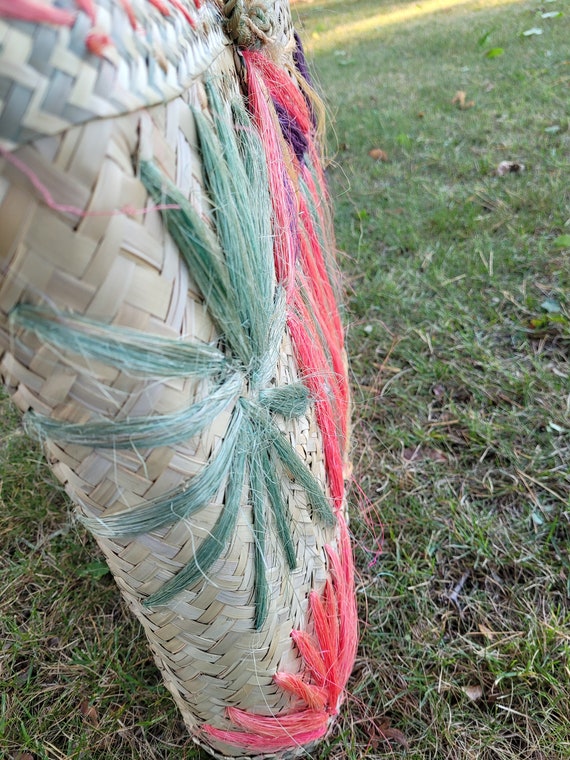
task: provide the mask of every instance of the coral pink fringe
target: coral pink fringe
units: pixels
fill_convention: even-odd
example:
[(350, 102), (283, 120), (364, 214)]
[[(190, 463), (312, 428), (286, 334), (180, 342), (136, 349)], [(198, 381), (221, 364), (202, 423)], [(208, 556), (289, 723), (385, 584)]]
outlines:
[(85, 39), (85, 44), (88, 51), (94, 55), (98, 56), (102, 56), (105, 50), (113, 45), (111, 38), (108, 35), (96, 32), (92, 30), (87, 35)]
[[(315, 398), (317, 420), (322, 434), (326, 469), (332, 497), (337, 509), (344, 499), (343, 456), (347, 432), (349, 397), (343, 346), (343, 330), (325, 264), (322, 246), (306, 201), (299, 187), (295, 193), (294, 181), (302, 177), (309, 190), (312, 205), (319, 210), (325, 193), (324, 186), (317, 189), (307, 168), (302, 166), (282, 137), (275, 110), (270, 103), (272, 99), (279, 103), (305, 134), (314, 166), (319, 167), (313, 140), (311, 116), (305, 98), (289, 76), (259, 52), (243, 51), (248, 77), (248, 100), (253, 119), (261, 135), (266, 155), (274, 214), (276, 275), (279, 281), (286, 285), (290, 310), (288, 322), (303, 379)], [(318, 220), (323, 231), (327, 227), (322, 215)], [(298, 258), (300, 266), (295, 266)]]
[(223, 730), (208, 726), (205, 727), (207, 733), (210, 737), (234, 746), (238, 746), (246, 750), (264, 753), (272, 753), (298, 746), (303, 747), (321, 739), (326, 734), (327, 726), (319, 726), (306, 733), (292, 733), (280, 738), (269, 738), (255, 734)]
[(298, 630), (292, 632), (292, 637), (304, 662), (305, 670), (300, 676), (277, 672), (274, 682), (307, 706), (290, 714), (271, 717), (253, 714), (234, 708), (228, 708), (228, 717), (240, 730), (222, 730), (206, 724), (202, 729), (207, 736), (247, 750), (270, 753), (291, 747), (307, 745), (325, 736), (333, 716), (338, 713), (345, 687), (353, 667), (357, 643), (357, 614), (353, 584), (354, 570), (349, 535), (343, 516), (339, 513), (339, 552), (327, 545), (326, 549), (329, 560), (331, 580), (326, 583), (322, 595), (312, 591), (309, 598), (309, 605), (313, 623), (314, 635)]
[(0, 0), (0, 17), (12, 18), (25, 21), (72, 27), (75, 21), (75, 14), (50, 6), (44, 4), (35, 0)]
[(274, 253), (276, 276), (278, 280), (286, 289), (290, 296), (294, 283), (293, 279), (297, 248), (295, 233), (297, 226), (297, 198), (283, 158), (283, 149), (276, 114), (270, 110), (267, 93), (260, 73), (253, 63), (258, 56), (245, 50), (243, 54), (248, 64), (248, 101), (254, 123), (261, 135), (267, 162), (270, 190), (273, 206)]
[(134, 11), (131, 4), (130, 0), (120, 0), (121, 5), (128, 17), (131, 26), (133, 30), (137, 30), (138, 25)]
[(307, 682), (300, 675), (282, 672), (277, 672), (274, 677), (274, 681), (279, 687), (300, 699), (311, 710), (322, 711), (326, 708), (328, 697), (326, 690), (322, 687)]

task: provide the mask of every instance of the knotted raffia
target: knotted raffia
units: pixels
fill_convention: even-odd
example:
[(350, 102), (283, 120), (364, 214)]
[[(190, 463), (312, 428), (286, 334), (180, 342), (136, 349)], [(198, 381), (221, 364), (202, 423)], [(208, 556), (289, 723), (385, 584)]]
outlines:
[[(79, 11), (71, 0), (57, 24), (0, 19), (0, 75), (11, 82), (0, 108), (0, 373), (29, 430), (40, 437), (53, 472), (64, 485), (85, 525), (94, 533), (124, 598), (143, 626), (158, 667), (196, 741), (220, 757), (289, 757), (325, 734), (338, 708), (352, 661), (355, 633), (345, 628), (353, 611), (350, 558), (338, 489), (331, 491), (331, 471), (325, 460), (320, 401), (300, 383), (299, 349), (293, 335), (293, 290), (273, 264), (274, 238), (278, 237), (259, 127), (244, 110), (242, 61), (237, 72), (235, 48), (272, 44), (271, 59), (291, 63), (295, 45), (286, 4), (275, 3), (248, 10), (242, 2), (171, 5), (168, 15), (149, 2), (98, 1), (95, 17)], [(319, 625), (330, 633), (329, 649), (314, 661)], [(330, 246), (324, 226), (314, 236)], [(252, 78), (259, 61), (247, 58)]]
[(225, 17), (224, 28), (229, 37), (240, 47), (251, 48), (260, 46), (264, 43), (271, 43), (274, 31), (273, 24), (272, 10), (269, 3), (262, 0), (255, 2), (246, 2), (246, 0), (229, 0), (223, 4), (223, 13)]

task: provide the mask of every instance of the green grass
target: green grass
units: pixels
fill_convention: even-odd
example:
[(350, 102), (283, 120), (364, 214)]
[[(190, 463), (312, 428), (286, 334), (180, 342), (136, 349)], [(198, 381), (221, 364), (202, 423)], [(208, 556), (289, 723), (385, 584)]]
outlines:
[[(567, 59), (568, 24), (566, 18), (542, 19), (539, 12), (561, 7), (560, 3), (465, 4), (419, 16), (429, 5), (355, 2), (310, 2), (296, 6), (333, 115), (331, 178), (341, 259), (347, 282), (348, 339), (354, 383), (354, 455), (363, 517), (353, 519), (361, 577), (362, 643), (343, 730), (332, 756), (346, 758), (393, 756), (458, 760), (562, 759), (570, 757), (570, 403), (569, 360), (570, 251), (555, 242), (570, 229), (568, 172), (570, 63)], [(349, 29), (376, 14), (380, 23), (352, 39)], [(525, 164), (522, 172), (496, 176), (502, 160)], [(451, 102), (460, 90), (473, 105), (463, 109)], [(374, 161), (368, 152), (378, 147), (387, 153), (387, 161)], [(544, 28), (541, 36), (520, 36), (535, 25)], [(402, 10), (412, 15), (405, 22), (391, 23)], [(500, 46), (505, 54), (491, 59), (485, 53)]]
[[(348, 337), (354, 388), (354, 460), (353, 519), (359, 576), (361, 645), (345, 711), (330, 741), (313, 754), (315, 760), (402, 757), (420, 760), (564, 760), (570, 757), (570, 380), (570, 251), (555, 242), (570, 231), (568, 179), (570, 76), (568, 17), (541, 19), (540, 12), (562, 8), (562, 2), (466, 3), (437, 10), (430, 2), (392, 4), (377, 0), (316, 0), (294, 6), (332, 115), (330, 181), (336, 208), (337, 235), (346, 282)], [(16, 414), (3, 402), (0, 443), (0, 757), (27, 759), (199, 758), (153, 664), (139, 628), (124, 609), (94, 543), (70, 518), (70, 506), (52, 481), (38, 453), (18, 431)], [(525, 164), (524, 172), (497, 177), (495, 169), (504, 160)], [(475, 104), (463, 110), (451, 103), (458, 90)], [(367, 153), (377, 147), (387, 152), (388, 161), (374, 161)], [(524, 38), (521, 33), (538, 25), (544, 34)], [(490, 60), (485, 53), (500, 46), (505, 54)], [(378, 16), (369, 30), (357, 24)]]

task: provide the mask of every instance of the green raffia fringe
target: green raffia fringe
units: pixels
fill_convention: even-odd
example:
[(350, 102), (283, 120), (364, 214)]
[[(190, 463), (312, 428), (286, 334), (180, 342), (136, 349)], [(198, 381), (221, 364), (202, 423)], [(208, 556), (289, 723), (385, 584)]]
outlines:
[(97, 360), (127, 373), (147, 378), (208, 377), (215, 383), (208, 397), (177, 413), (111, 421), (104, 419), (72, 424), (29, 413), (25, 425), (41, 437), (95, 448), (136, 449), (175, 445), (201, 433), (225, 408), (233, 409), (224, 440), (200, 472), (179, 489), (104, 518), (82, 517), (83, 524), (100, 537), (134, 537), (190, 517), (211, 503), (222, 483), (225, 490), (224, 504), (217, 521), (188, 564), (144, 602), (148, 606), (163, 604), (207, 575), (230, 541), (245, 494), (252, 508), (255, 570), (255, 628), (260, 629), (267, 616), (269, 604), (265, 562), (267, 523), (265, 503), (269, 503), (279, 543), (288, 568), (296, 567), (296, 554), (290, 526), (291, 520), (282, 483), (287, 477), (303, 487), (315, 517), (329, 526), (336, 520), (324, 492), (272, 418), (276, 415), (291, 419), (306, 414), (310, 394), (302, 383), (271, 387), (286, 319), (284, 290), (275, 283), (270, 202), (263, 147), (239, 99), (226, 111), (213, 81), (205, 83), (213, 119), (194, 110), (206, 185), (213, 208), (214, 233), (179, 190), (150, 162), (140, 163), (141, 180), (155, 202), (179, 207), (162, 211), (163, 219), (205, 301), (207, 309), (220, 332), (224, 348), (156, 337), (40, 306), (20, 305), (11, 313), (13, 327), (32, 331), (42, 340), (63, 352), (77, 354), (83, 365)]
[(72, 351), (88, 360), (98, 360), (128, 374), (140, 374), (146, 377), (184, 377), (190, 374), (199, 377), (210, 376), (222, 370), (228, 364), (223, 353), (214, 346), (197, 344), (155, 336), (135, 330), (104, 324), (79, 315), (65, 314), (45, 307), (22, 303), (16, 306), (10, 314), (11, 326), (25, 328), (35, 333), (41, 340), (60, 349)]
[(91, 447), (121, 449), (137, 447), (145, 448), (172, 445), (200, 434), (233, 401), (243, 385), (243, 377), (235, 372), (212, 390), (207, 398), (194, 404), (187, 409), (177, 413), (151, 417), (131, 417), (124, 420), (110, 420), (95, 421), (82, 424), (65, 424), (32, 412), (26, 416), (25, 425), (29, 433), (35, 431), (39, 436), (49, 438), (59, 443), (74, 444)]

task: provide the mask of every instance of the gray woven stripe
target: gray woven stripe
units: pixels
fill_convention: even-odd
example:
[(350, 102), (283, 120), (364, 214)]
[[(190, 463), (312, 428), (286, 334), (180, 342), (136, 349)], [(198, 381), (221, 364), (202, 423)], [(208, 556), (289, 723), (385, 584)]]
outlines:
[(19, 141), (21, 130), (21, 124), (27, 112), (33, 94), (32, 90), (13, 83), (12, 82), (3, 105), (2, 112), (0, 115), (0, 135), (8, 140)]
[[(0, 147), (10, 150), (41, 137), (60, 133), (69, 127), (95, 119), (120, 115), (173, 99), (179, 95), (210, 66), (227, 42), (214, 9), (207, 4), (192, 12), (197, 24), (195, 31), (179, 12), (172, 7), (170, 16), (165, 17), (146, 0), (133, 0), (133, 7), (144, 34), (133, 30), (121, 4), (107, 0), (98, 0), (97, 5), (112, 17), (112, 47), (107, 58), (93, 55), (86, 50), (85, 41), (92, 24), (85, 13), (78, 11), (76, 23), (71, 29), (4, 19), (0, 19), (0, 37), (6, 41), (0, 49)], [(29, 54), (26, 60), (15, 63), (10, 58), (14, 49), (22, 50), (25, 40), (22, 36), (30, 38)], [(76, 11), (76, 5), (70, 0), (57, 5)]]

